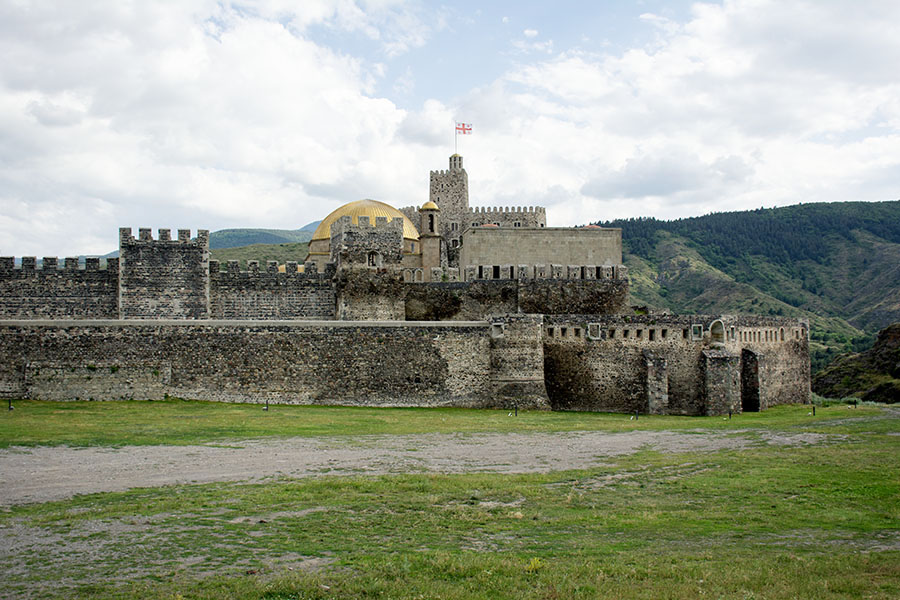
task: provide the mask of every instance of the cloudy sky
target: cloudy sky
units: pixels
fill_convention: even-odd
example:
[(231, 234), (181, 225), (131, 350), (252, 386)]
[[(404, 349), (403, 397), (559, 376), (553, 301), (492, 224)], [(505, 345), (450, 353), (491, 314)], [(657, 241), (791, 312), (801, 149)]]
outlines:
[(900, 3), (895, 0), (729, 0), (722, 2), (602, 1), (531, 1), (273, 0), (267, 1), (153, 0), (0, 1), (0, 255), (52, 255), (107, 252), (117, 247), (117, 227), (221, 228), (244, 227), (298, 228), (349, 201), (369, 196), (399, 207), (427, 201), (428, 170), (445, 168), (454, 145), (453, 121), (472, 122), (475, 134), (458, 139), (468, 169), (472, 205), (545, 205), (550, 226), (573, 225), (599, 219), (634, 216), (666, 218), (803, 202), (900, 199)]

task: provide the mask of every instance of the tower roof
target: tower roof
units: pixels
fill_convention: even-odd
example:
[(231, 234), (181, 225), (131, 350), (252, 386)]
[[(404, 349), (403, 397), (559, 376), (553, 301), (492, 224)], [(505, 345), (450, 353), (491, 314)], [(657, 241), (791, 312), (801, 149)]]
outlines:
[(440, 210), (437, 204), (430, 200), (424, 204), (423, 205), (420, 210)]
[(363, 199), (340, 206), (323, 219), (313, 234), (311, 241), (320, 240), (331, 240), (331, 225), (342, 216), (351, 216), (353, 224), (358, 225), (358, 216), (368, 216), (371, 224), (375, 225), (376, 217), (386, 217), (389, 221), (400, 218), (403, 223), (403, 238), (413, 240), (419, 240), (419, 233), (412, 222), (396, 209), (385, 203), (370, 199)]

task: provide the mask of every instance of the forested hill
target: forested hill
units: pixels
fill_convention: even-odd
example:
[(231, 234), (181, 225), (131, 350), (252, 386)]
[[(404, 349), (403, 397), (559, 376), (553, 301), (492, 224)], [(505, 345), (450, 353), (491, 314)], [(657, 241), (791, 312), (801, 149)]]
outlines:
[(679, 312), (744, 312), (804, 316), (811, 320), (815, 357), (819, 364), (835, 353), (861, 346), (880, 329), (900, 319), (900, 201), (880, 202), (813, 203), (779, 208), (725, 213), (668, 221), (646, 218), (598, 222), (602, 226), (622, 228), (626, 263), (630, 268), (633, 302)]

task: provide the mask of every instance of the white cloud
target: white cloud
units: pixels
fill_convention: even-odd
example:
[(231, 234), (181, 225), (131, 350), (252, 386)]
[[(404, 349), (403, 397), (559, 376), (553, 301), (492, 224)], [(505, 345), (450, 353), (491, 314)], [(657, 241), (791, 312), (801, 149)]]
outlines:
[[(494, 119), (479, 160), (505, 154), (511, 160), (493, 172), (489, 195), (519, 198), (518, 204), (545, 203), (552, 206), (548, 217), (558, 225), (619, 216), (649, 215), (665, 217), (825, 200), (894, 199), (900, 186), (900, 152), (898, 118), (900, 83), (891, 67), (900, 61), (900, 5), (871, 2), (849, 8), (841, 3), (734, 1), (721, 5), (697, 4), (686, 24), (645, 15), (644, 19), (659, 31), (651, 44), (608, 56), (566, 51), (553, 59), (522, 65), (489, 88), (475, 91), (468, 100)], [(514, 141), (528, 135), (539, 135), (539, 141)], [(470, 179), (478, 161), (469, 156)]]
[[(604, 55), (556, 48), (536, 32), (513, 41), (512, 67), (477, 88), (460, 79), (458, 98), (434, 98), (409, 111), (375, 92), (383, 86), (400, 96), (411, 92), (418, 72), (397, 65), (397, 56), (428, 51), (429, 39), (457, 13), (429, 13), (423, 4), (386, 0), (275, 0), (242, 4), (204, 0), (177, 2), (12, 3), (0, 1), (0, 238), (0, 254), (69, 254), (112, 250), (118, 226), (187, 227), (265, 226), (298, 227), (322, 216), (341, 203), (367, 196), (399, 205), (420, 204), (427, 198), (427, 171), (446, 167), (455, 114), (475, 123), (475, 135), (460, 138), (474, 204), (548, 205), (551, 226), (640, 214), (664, 217), (819, 200), (894, 199), (900, 186), (900, 83), (895, 72), (900, 60), (900, 3), (737, 0), (695, 6), (685, 22), (647, 14), (639, 21), (655, 32), (651, 43)], [(313, 31), (339, 32), (375, 42), (377, 56), (356, 55), (318, 40)]]
[(526, 29), (523, 31), (523, 35), (527, 38), (532, 38), (537, 37), (539, 33), (538, 30), (532, 29)]
[[(89, 11), (73, 5), (0, 9), (0, 52), (13, 59), (0, 65), (0, 201), (6, 209), (0, 227), (4, 254), (105, 252), (115, 247), (118, 225), (165, 227), (303, 226), (342, 202), (358, 199), (343, 193), (382, 197), (396, 203), (420, 200), (413, 182), (429, 163), (412, 148), (390, 146), (407, 115), (389, 100), (372, 96), (377, 67), (309, 41), (299, 29), (330, 20), (342, 27), (366, 29), (388, 22), (387, 30), (378, 30), (388, 54), (421, 41), (393, 35), (391, 22), (399, 28), (411, 18), (405, 6), (395, 12), (391, 2), (374, 7), (375, 25), (356, 4), (344, 2), (326, 9), (324, 3), (302, 3), (302, 13), (287, 11), (295, 4), (259, 3), (252, 12), (206, 2), (182, 3), (161, 8), (153, 3), (112, 4)], [(322, 197), (320, 190), (332, 190), (333, 195)]]

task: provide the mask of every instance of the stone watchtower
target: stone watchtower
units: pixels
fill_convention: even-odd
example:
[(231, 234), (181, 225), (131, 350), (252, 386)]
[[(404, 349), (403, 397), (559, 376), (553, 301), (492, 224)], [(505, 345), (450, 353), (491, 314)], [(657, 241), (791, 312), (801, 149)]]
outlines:
[(358, 225), (354, 225), (350, 216), (342, 216), (331, 225), (331, 260), (340, 269), (354, 268), (399, 269), (403, 253), (403, 221), (399, 219), (389, 220), (385, 217), (376, 217), (375, 224), (371, 223), (368, 216), (358, 216)]
[(388, 221), (387, 217), (377, 216), (373, 225), (367, 216), (358, 216), (358, 225), (354, 225), (350, 216), (344, 215), (331, 224), (331, 258), (337, 269), (335, 277), (336, 297), (336, 318), (340, 320), (403, 320), (405, 316), (401, 270), (404, 225), (403, 220), (398, 218)]
[(440, 234), (440, 208), (430, 200), (419, 209), (420, 220), (420, 240), (422, 261), (421, 266), (426, 274), (430, 274), (432, 269), (446, 266), (445, 245)]
[(429, 200), (439, 207), (441, 216), (440, 234), (450, 249), (459, 247), (461, 234), (468, 224), (467, 219), (469, 211), (468, 177), (463, 165), (463, 157), (458, 154), (453, 154), (449, 159), (449, 171), (430, 171), (430, 191)]
[(177, 239), (173, 240), (169, 229), (159, 229), (159, 240), (152, 239), (151, 229), (141, 228), (137, 240), (133, 237), (131, 228), (120, 228), (119, 291), (119, 315), (123, 319), (209, 319), (210, 298), (209, 253), (209, 234), (207, 230), (198, 230), (196, 238), (192, 239), (188, 229), (178, 229)]

